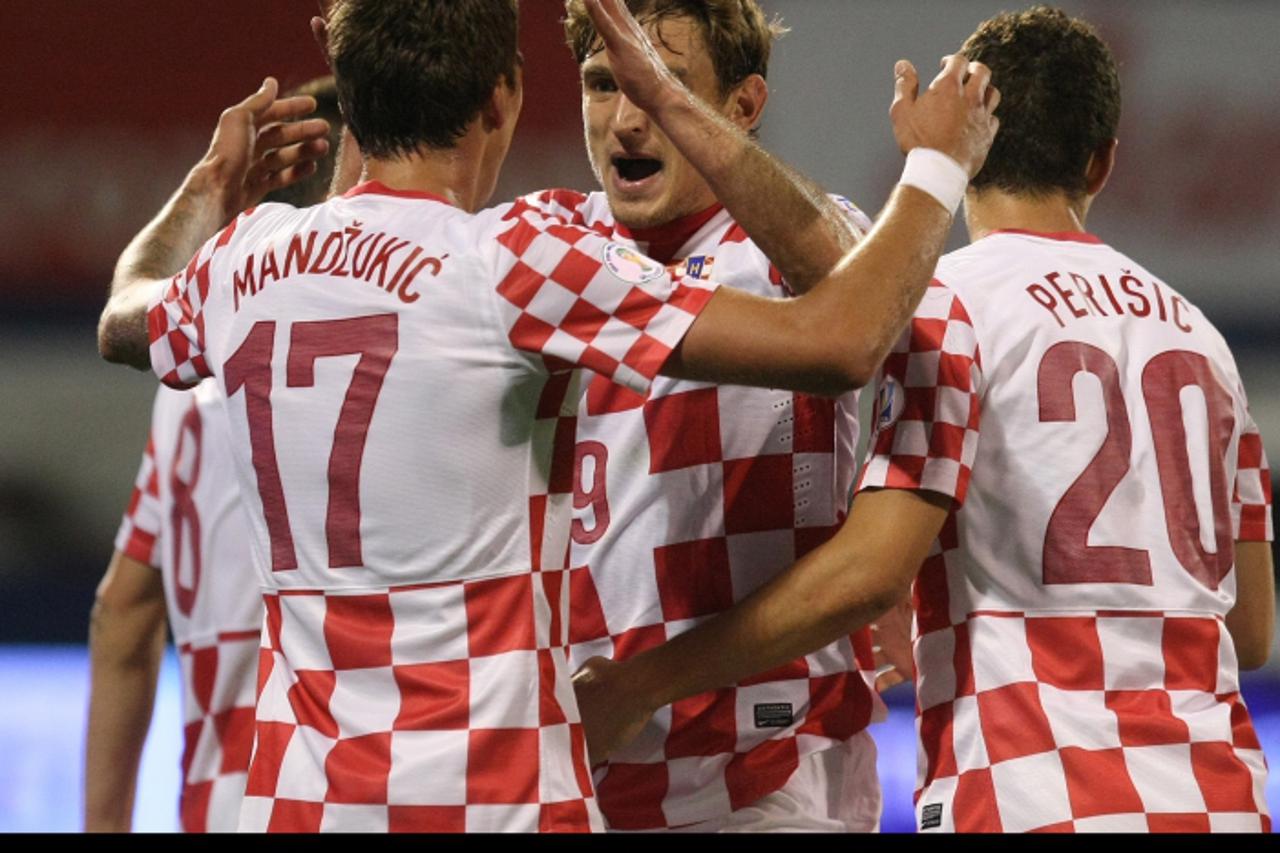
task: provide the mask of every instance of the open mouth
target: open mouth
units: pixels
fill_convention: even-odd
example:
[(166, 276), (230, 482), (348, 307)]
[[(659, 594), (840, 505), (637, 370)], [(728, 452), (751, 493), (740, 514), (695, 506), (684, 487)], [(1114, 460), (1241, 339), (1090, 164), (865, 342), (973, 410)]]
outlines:
[(620, 177), (627, 182), (633, 183), (642, 181), (658, 173), (662, 168), (662, 162), (656, 159), (642, 158), (614, 157), (612, 161), (614, 167)]

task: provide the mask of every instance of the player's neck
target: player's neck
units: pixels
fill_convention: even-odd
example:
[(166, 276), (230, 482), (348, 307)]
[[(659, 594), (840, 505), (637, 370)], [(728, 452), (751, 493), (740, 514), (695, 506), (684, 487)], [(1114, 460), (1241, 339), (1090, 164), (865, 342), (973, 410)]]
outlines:
[(445, 199), (458, 208), (471, 212), (478, 210), (488, 201), (494, 181), (493, 168), (482, 145), (465, 135), (454, 148), (443, 150), (427, 150), (404, 156), (383, 159), (365, 158), (361, 181), (376, 181), (391, 189), (430, 193)]
[(977, 241), (992, 233), (1004, 230), (1017, 230), (1041, 233), (1084, 233), (1090, 198), (1074, 199), (1063, 193), (1041, 196), (1016, 195), (992, 189), (977, 191), (970, 188), (965, 197), (965, 220), (971, 241)]

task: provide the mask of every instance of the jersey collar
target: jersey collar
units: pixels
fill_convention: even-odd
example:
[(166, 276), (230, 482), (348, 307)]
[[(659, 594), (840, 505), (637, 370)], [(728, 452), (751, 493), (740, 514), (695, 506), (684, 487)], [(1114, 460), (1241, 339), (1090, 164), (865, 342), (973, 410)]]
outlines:
[(1002, 229), (991, 232), (991, 235), (1002, 234), (1008, 234), (1035, 237), (1064, 242), (1075, 242), (1094, 245), (1102, 245), (1103, 241), (1095, 235), (1083, 232), (1042, 232), (1020, 229)]
[(662, 264), (667, 264), (674, 260), (682, 247), (702, 228), (724, 208), (721, 204), (717, 203), (704, 210), (662, 225), (649, 228), (631, 229), (618, 222), (617, 234), (642, 245), (646, 255)]
[(344, 199), (369, 194), (391, 196), (391, 197), (434, 201), (448, 205), (454, 206), (448, 199), (437, 194), (424, 191), (393, 189), (375, 180), (371, 180), (356, 185), (343, 194)]

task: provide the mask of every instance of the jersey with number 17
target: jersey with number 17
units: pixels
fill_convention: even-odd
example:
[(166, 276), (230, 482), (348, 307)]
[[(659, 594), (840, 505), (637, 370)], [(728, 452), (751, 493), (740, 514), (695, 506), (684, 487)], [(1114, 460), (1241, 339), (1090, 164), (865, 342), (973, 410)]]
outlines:
[(237, 470), (249, 502), (256, 561), (267, 593), (255, 746), (240, 828), (250, 830), (583, 830), (599, 826), (566, 658), (567, 587), (563, 575), (572, 500), (573, 422), (582, 367), (643, 392), (709, 300), (712, 288), (673, 280), (665, 268), (624, 245), (510, 205), (471, 214), (427, 193), (397, 191), (372, 181), (305, 211), (271, 204), (246, 213), (208, 244), (162, 293), (150, 314), (152, 368), (170, 385), (215, 375), (225, 394)]
[(909, 330), (885, 364), (878, 397), (876, 432), (860, 486), (940, 492), (953, 500), (953, 512), (915, 584), (918, 726), (923, 756), (918, 808), (922, 829), (1001, 830), (1258, 830), (1267, 826), (1262, 753), (1239, 694), (1237, 656), (1223, 620), (1235, 602), (1234, 542), (1271, 540), (1270, 474), (1233, 357), (1219, 332), (1186, 297), (1092, 235), (998, 232), (944, 258)]

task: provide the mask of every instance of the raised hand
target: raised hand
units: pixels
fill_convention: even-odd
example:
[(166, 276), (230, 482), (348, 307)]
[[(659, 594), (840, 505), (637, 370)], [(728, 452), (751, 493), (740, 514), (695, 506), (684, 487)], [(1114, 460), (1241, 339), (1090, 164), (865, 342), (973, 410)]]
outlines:
[(278, 99), (278, 83), (268, 77), (257, 92), (222, 113), (208, 151), (202, 164), (213, 178), (222, 197), (226, 221), (257, 202), (269, 192), (303, 179), (315, 171), (316, 161), (327, 153), (328, 123), (322, 119), (296, 120), (316, 110), (315, 100), (308, 95)]
[(668, 69), (644, 31), (622, 0), (585, 0), (585, 4), (594, 26), (603, 41), (615, 81), (624, 95), (641, 109), (652, 114), (657, 109), (662, 95), (684, 89), (683, 85)]
[(990, 84), (990, 70), (981, 63), (967, 61), (958, 54), (944, 58), (942, 70), (922, 95), (918, 94), (919, 80), (914, 66), (906, 60), (899, 60), (895, 67), (895, 95), (890, 111), (895, 135), (903, 154), (916, 147), (933, 148), (950, 156), (973, 178), (982, 167), (999, 127), (999, 119), (993, 115), (1000, 101), (1000, 92)]

